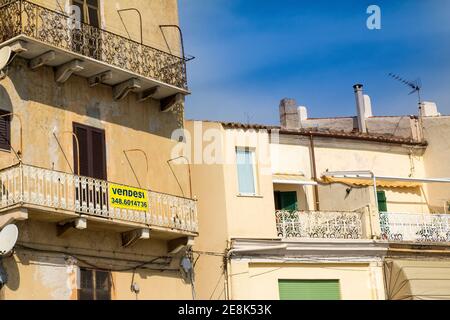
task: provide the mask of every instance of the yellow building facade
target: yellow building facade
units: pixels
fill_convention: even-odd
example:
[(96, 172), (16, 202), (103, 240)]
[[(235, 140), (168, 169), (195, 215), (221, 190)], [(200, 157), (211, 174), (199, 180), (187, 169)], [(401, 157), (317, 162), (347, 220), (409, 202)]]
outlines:
[[(400, 297), (389, 283), (394, 269), (396, 276), (407, 274), (412, 265), (400, 263), (404, 260), (420, 262), (423, 283), (432, 283), (432, 268), (439, 268), (448, 279), (448, 229), (438, 229), (448, 224), (447, 207), (438, 197), (450, 197), (448, 185), (449, 167), (444, 164), (437, 166), (433, 150), (446, 146), (435, 138), (448, 128), (448, 117), (442, 116), (438, 118), (421, 118), (427, 130), (425, 137), (427, 142), (380, 135), (351, 135), (330, 131), (288, 130), (281, 127), (214, 122), (190, 121), (186, 125), (193, 148), (193, 161), (193, 191), (199, 198), (200, 235), (193, 250), (200, 255), (196, 266), (196, 285), (198, 296), (204, 299), (258, 299), (267, 300), (290, 299), (320, 299), (371, 300), (425, 298), (433, 296), (429, 290), (415, 287), (414, 281), (405, 276), (399, 282), (410, 288), (409, 293)], [(252, 155), (244, 166), (239, 161), (241, 149)], [(441, 294), (433, 297), (448, 297), (449, 286), (445, 284)], [(389, 268), (389, 263), (398, 264), (401, 268)], [(371, 174), (378, 179), (374, 188)], [(426, 178), (440, 178), (437, 182)]]
[[(18, 225), (19, 237), (14, 251), (1, 260), (7, 279), (1, 291), (1, 299), (192, 299), (192, 289), (189, 272), (181, 267), (181, 259), (189, 259), (189, 249), (198, 233), (196, 203), (190, 192), (190, 177), (187, 165), (171, 159), (172, 148), (179, 142), (172, 140), (172, 132), (183, 127), (184, 96), (188, 93), (186, 78), (186, 64), (182, 53), (178, 28), (164, 25), (178, 25), (178, 9), (176, 0), (146, 1), (65, 1), (38, 0), (34, 1), (2, 1), (0, 5), (0, 46), (12, 52), (7, 67), (3, 68), (0, 84), (0, 106), (4, 128), (0, 160), (2, 189), (0, 212), (0, 229), (9, 224)], [(139, 20), (142, 16), (142, 44)]]

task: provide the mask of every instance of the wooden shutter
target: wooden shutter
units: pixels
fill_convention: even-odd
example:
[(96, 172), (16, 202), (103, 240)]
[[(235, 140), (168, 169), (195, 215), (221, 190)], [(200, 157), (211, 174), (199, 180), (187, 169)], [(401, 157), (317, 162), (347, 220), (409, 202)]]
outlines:
[(378, 204), (378, 208), (379, 212), (387, 212), (387, 200), (385, 191), (377, 191)]
[(103, 130), (93, 129), (91, 132), (91, 141), (92, 163), (92, 176), (93, 178), (106, 180), (107, 178), (106, 172), (105, 141), (105, 135)]
[(279, 280), (279, 288), (280, 300), (341, 300), (339, 280)]
[[(0, 149), (7, 150), (11, 150), (10, 142), (11, 138), (10, 121), (10, 116), (0, 118)], [(9, 113), (11, 112), (7, 111), (0, 110), (0, 115), (4, 115)]]
[(106, 159), (106, 149), (105, 134), (104, 130), (86, 126), (74, 122), (73, 126), (75, 135), (78, 137), (80, 150), (80, 171), (78, 174), (78, 159), (76, 147), (76, 143), (74, 140), (74, 156), (75, 170), (78, 175), (90, 177), (103, 180), (107, 180)]

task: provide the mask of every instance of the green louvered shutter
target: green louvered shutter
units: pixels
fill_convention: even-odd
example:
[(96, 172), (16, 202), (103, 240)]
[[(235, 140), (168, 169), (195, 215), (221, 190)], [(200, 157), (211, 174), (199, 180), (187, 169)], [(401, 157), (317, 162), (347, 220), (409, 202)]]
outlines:
[(340, 300), (340, 289), (339, 280), (279, 280), (279, 288), (280, 300)]
[(298, 209), (297, 194), (296, 192), (281, 192), (280, 195), (280, 202), (282, 210), (291, 211), (295, 211)]
[(378, 208), (379, 212), (387, 212), (387, 200), (385, 191), (379, 191), (377, 192), (378, 204)]

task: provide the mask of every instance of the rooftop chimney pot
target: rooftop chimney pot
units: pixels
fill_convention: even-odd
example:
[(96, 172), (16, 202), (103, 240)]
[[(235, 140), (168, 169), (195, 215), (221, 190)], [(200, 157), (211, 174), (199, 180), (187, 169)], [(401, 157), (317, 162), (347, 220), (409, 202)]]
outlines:
[(365, 101), (363, 91), (363, 85), (361, 84), (356, 84), (353, 86), (356, 100), (357, 112), (358, 126), (359, 132), (364, 133), (368, 132), (367, 131), (366, 124), (366, 120)]

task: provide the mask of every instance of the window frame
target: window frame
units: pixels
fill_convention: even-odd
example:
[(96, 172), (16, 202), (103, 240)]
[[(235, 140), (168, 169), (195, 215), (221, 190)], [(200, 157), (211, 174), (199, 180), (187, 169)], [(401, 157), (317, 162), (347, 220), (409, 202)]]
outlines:
[[(77, 133), (77, 129), (86, 130), (87, 138), (87, 143), (86, 148), (89, 155), (90, 151), (94, 152), (92, 144), (93, 143), (92, 139), (93, 133), (101, 134), (102, 138), (103, 145), (101, 149), (103, 161), (102, 166), (102, 178), (95, 178), (95, 179), (107, 181), (108, 177), (107, 166), (108, 165), (107, 158), (107, 147), (106, 130), (95, 127), (90, 126), (76, 122), (73, 122), (72, 125), (74, 134), (78, 137)], [(79, 156), (77, 153), (77, 143), (74, 137), (73, 141), (74, 171), (77, 175), (82, 176), (78, 171), (79, 163), (78, 165)], [(86, 177), (94, 178), (95, 171), (94, 168), (94, 159), (92, 157), (88, 157), (88, 173)], [(80, 149), (80, 154), (82, 151)]]
[[(243, 197), (258, 197), (259, 195), (258, 174), (258, 169), (256, 159), (256, 148), (250, 147), (245, 147), (237, 146), (235, 149), (236, 169), (238, 189), (238, 196)], [(242, 151), (247, 152), (251, 154), (253, 182), (254, 189), (254, 193), (245, 193), (241, 192), (241, 187), (239, 181), (239, 171), (238, 154), (239, 150), (241, 153)]]
[[(112, 273), (108, 271), (98, 270), (90, 268), (79, 267), (79, 283), (80, 283), (79, 287), (77, 291), (77, 300), (81, 300), (81, 291), (84, 290), (91, 290), (90, 295), (92, 295), (92, 299), (87, 299), (88, 302), (89, 301), (100, 301), (97, 296), (97, 291), (100, 291), (97, 287), (97, 273), (105, 273), (107, 277), (108, 281), (108, 287), (106, 290), (107, 294), (108, 292), (109, 297), (106, 301), (112, 300)], [(82, 272), (85, 271), (91, 272), (91, 278), (90, 280), (91, 284), (91, 288), (82, 288), (82, 284), (83, 284), (81, 277), (82, 277)]]
[(71, 0), (71, 4), (75, 6), (75, 3), (80, 4), (82, 3), (82, 8), (83, 8), (82, 12), (83, 18), (83, 23), (90, 25), (92, 25), (90, 19), (89, 13), (89, 9), (95, 9), (97, 13), (98, 24), (99, 25), (94, 27), (102, 28), (101, 27), (101, 11), (100, 13), (101, 8), (101, 4), (100, 0), (96, 0), (97, 2), (97, 7), (94, 6), (90, 4), (88, 4), (88, 0)]

